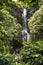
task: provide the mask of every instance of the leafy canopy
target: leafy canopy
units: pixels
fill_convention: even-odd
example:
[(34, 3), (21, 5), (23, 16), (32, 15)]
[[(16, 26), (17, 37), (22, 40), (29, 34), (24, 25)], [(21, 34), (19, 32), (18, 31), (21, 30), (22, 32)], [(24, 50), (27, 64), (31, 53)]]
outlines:
[(39, 8), (40, 9), (36, 11), (30, 19), (28, 23), (29, 29), (30, 29), (30, 33), (34, 36), (35, 33), (37, 39), (37, 36), (39, 38), (43, 38), (43, 5)]

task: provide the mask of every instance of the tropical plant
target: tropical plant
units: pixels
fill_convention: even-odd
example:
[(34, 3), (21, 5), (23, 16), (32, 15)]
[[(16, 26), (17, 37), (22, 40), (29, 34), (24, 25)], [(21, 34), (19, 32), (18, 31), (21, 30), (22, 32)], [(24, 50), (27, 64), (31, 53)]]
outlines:
[(43, 40), (35, 42), (26, 42), (22, 44), (25, 46), (22, 47), (21, 52), (20, 54), (24, 55), (25, 59), (24, 63), (25, 62), (28, 63), (29, 61), (30, 65), (35, 65), (33, 64), (37, 65), (41, 65), (43, 62)]
[(9, 45), (11, 45), (12, 41), (13, 40), (17, 40), (19, 43), (19, 41), (21, 38), (21, 26), (18, 22), (17, 24), (17, 20), (12, 16), (10, 14), (7, 10), (3, 9), (0, 11), (1, 15), (0, 19), (1, 17), (0, 24), (0, 49), (1, 51), (4, 50), (8, 51), (10, 49)]
[(28, 23), (29, 28), (30, 30), (31, 35), (32, 34), (34, 40), (35, 38), (35, 40), (43, 38), (43, 5), (38, 9), (40, 10), (36, 11), (30, 19)]
[(12, 59), (11, 56), (5, 56), (1, 54), (0, 55), (0, 65), (11, 65), (12, 61), (10, 60)]

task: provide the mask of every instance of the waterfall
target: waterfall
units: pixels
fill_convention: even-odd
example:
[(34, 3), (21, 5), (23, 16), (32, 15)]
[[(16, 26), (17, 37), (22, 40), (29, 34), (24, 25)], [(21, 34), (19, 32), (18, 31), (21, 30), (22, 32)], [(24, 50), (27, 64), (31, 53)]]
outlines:
[(25, 9), (23, 9), (23, 21), (24, 19), (23, 24), (24, 29), (26, 29), (26, 20), (27, 10)]
[(26, 19), (27, 13), (27, 11), (24, 7), (23, 11), (23, 15), (22, 13), (23, 19), (23, 25), (22, 36), (22, 40), (25, 41), (29, 41), (30, 39), (30, 35), (27, 30), (27, 22), (26, 24), (27, 20), (27, 17)]

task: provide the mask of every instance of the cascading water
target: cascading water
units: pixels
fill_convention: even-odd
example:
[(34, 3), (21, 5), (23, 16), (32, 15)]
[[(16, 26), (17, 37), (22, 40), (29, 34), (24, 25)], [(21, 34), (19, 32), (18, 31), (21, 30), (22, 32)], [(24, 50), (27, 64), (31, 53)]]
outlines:
[[(23, 27), (22, 34), (22, 38), (23, 42), (28, 41), (31, 39), (30, 35), (27, 30), (27, 24), (26, 26), (27, 22), (26, 24), (27, 20), (26, 21), (27, 17), (26, 19), (27, 14), (27, 10), (25, 9), (23, 9)], [(21, 54), (21, 56), (18, 54), (17, 54), (14, 59), (13, 61), (18, 61), (18, 62), (23, 60), (23, 56)]]
[(22, 40), (25, 41), (29, 41), (30, 39), (30, 35), (27, 30), (27, 22), (26, 24), (27, 20), (27, 17), (26, 19), (27, 13), (27, 11), (24, 7), (23, 11), (23, 15), (22, 13), (23, 17), (23, 25), (22, 36)]

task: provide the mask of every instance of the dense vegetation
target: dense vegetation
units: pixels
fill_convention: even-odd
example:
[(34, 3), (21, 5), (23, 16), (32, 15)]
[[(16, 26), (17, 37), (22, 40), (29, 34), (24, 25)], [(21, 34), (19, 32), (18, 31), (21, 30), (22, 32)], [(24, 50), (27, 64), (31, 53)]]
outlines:
[(28, 25), (30, 30), (30, 34), (31, 33), (34, 38), (35, 36), (35, 40), (39, 39), (37, 38), (42, 39), (43, 37), (43, 5), (39, 8), (40, 9), (36, 11), (30, 19), (29, 21), (29, 25)]
[[(15, 1), (11, 0), (0, 0), (0, 65), (43, 65), (43, 0), (19, 0)], [(29, 31), (31, 36), (31, 40), (30, 41), (22, 42), (22, 34), (23, 20), (22, 14), (23, 12), (23, 8), (26, 8), (27, 10), (27, 23), (28, 27), (27, 25), (28, 31)], [(15, 60), (16, 55), (18, 57), (19, 58)]]

